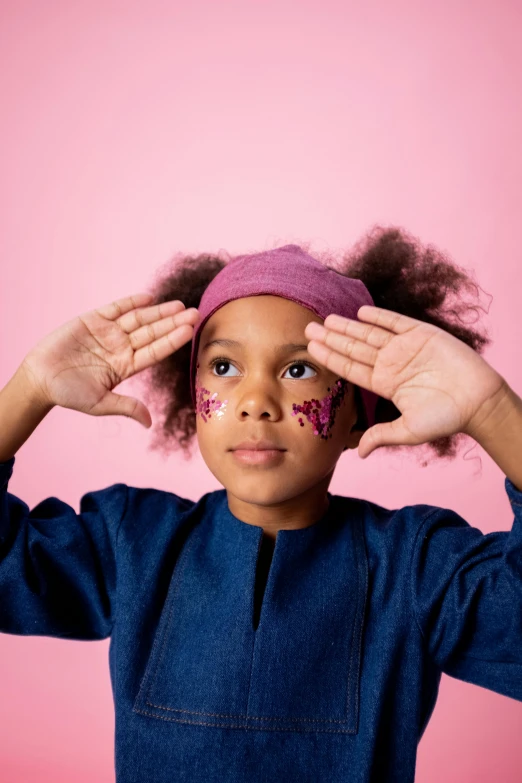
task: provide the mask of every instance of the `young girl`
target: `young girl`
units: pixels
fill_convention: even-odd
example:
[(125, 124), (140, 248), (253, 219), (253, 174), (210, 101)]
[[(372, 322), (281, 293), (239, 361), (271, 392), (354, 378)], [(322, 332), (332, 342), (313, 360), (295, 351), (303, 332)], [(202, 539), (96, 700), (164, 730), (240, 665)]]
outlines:
[[(116, 715), (115, 762), (117, 783), (255, 783), (276, 781), (373, 783), (414, 781), (417, 746), (434, 708), (442, 672), (522, 701), (522, 400), (479, 354), (488, 340), (462, 324), (463, 300), (448, 307), (447, 296), (471, 285), (465, 274), (431, 249), (424, 250), (393, 228), (374, 237), (339, 270), (323, 263), (296, 244), (224, 261), (216, 255), (182, 260), (150, 293), (122, 299), (71, 320), (35, 345), (0, 394), (2, 496), (0, 524), (0, 631), (84, 640), (110, 638), (110, 668)], [(52, 496), (31, 509), (7, 489), (17, 450), (55, 404), (93, 415), (127, 415), (150, 427), (150, 412), (140, 401), (112, 392), (121, 381), (148, 368), (150, 391), (167, 402), (160, 444), (178, 440), (185, 451), (195, 433), (203, 458), (224, 489), (205, 494), (196, 502), (171, 492), (115, 484), (82, 496), (79, 512)], [(440, 457), (454, 455), (456, 438), (472, 436), (501, 467), (515, 519), (511, 531), (483, 534), (450, 509), (418, 504), (390, 510), (369, 501), (327, 492), (337, 462), (344, 449), (356, 449), (363, 459), (376, 449), (428, 444)]]

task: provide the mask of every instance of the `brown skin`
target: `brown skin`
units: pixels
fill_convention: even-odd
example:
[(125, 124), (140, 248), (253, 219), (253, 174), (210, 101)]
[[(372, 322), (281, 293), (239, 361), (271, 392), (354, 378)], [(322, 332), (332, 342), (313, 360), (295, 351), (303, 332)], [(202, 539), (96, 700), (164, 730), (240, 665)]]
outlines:
[[(308, 527), (318, 521), (328, 509), (327, 491), (337, 462), (344, 448), (356, 449), (363, 432), (352, 430), (357, 418), (353, 384), (349, 383), (347, 392), (336, 414), (331, 437), (326, 440), (313, 433), (312, 424), (303, 416), (304, 428), (299, 425), (298, 416), (292, 416), (292, 404), (302, 405), (305, 400), (322, 399), (340, 376), (325, 368), (305, 350), (284, 354), (277, 351), (280, 344), (293, 342), (306, 345), (305, 328), (310, 321), (324, 322), (310, 310), (294, 302), (278, 296), (262, 295), (233, 300), (217, 310), (203, 326), (198, 351), (198, 382), (221, 400), (228, 400), (221, 416), (212, 415), (206, 422), (197, 414), (197, 434), (200, 451), (211, 472), (226, 489), (229, 509), (240, 521), (262, 527), (267, 536), (274, 540), (279, 529), (296, 529)], [(281, 461), (262, 465), (246, 465), (236, 459), (230, 450), (243, 439), (273, 438), (286, 451)], [(204, 343), (217, 338), (241, 341), (242, 349), (216, 346), (203, 350)], [(228, 364), (209, 366), (212, 359), (221, 356), (227, 359)], [(301, 365), (303, 361), (310, 362), (311, 368)]]

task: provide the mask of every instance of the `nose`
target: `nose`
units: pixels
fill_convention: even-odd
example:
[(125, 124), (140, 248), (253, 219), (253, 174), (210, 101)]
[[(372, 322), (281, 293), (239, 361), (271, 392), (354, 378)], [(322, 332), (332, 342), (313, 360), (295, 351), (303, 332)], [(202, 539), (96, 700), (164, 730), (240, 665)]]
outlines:
[(244, 390), (238, 402), (237, 409), (237, 414), (240, 419), (248, 417), (255, 419), (267, 418), (271, 420), (275, 420), (281, 416), (281, 406), (277, 390), (267, 383), (266, 378), (262, 381), (253, 379)]

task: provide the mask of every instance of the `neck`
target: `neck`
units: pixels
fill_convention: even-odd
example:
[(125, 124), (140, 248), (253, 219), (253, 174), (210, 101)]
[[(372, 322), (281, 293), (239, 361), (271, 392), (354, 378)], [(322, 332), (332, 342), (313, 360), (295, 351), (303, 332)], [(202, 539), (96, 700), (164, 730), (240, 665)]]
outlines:
[(245, 523), (263, 528), (264, 534), (274, 541), (278, 531), (283, 529), (292, 530), (305, 528), (317, 523), (326, 513), (329, 506), (327, 491), (331, 478), (331, 474), (319, 484), (300, 495), (269, 504), (256, 503), (237, 496), (227, 490), (228, 505), (232, 514)]

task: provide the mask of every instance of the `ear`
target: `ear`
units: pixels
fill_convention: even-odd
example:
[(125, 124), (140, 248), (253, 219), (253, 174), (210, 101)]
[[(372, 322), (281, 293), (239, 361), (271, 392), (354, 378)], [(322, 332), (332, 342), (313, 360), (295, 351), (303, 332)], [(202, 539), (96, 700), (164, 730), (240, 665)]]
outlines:
[(357, 449), (361, 438), (367, 428), (367, 423), (366, 414), (360, 393), (359, 387), (355, 386), (354, 389), (354, 398), (356, 413), (355, 411), (354, 421), (349, 434), (346, 440), (344, 451), (348, 449)]
[(354, 425), (346, 441), (345, 449), (344, 447), (343, 451), (349, 449), (357, 449), (361, 438), (365, 430), (360, 429), (356, 429)]

